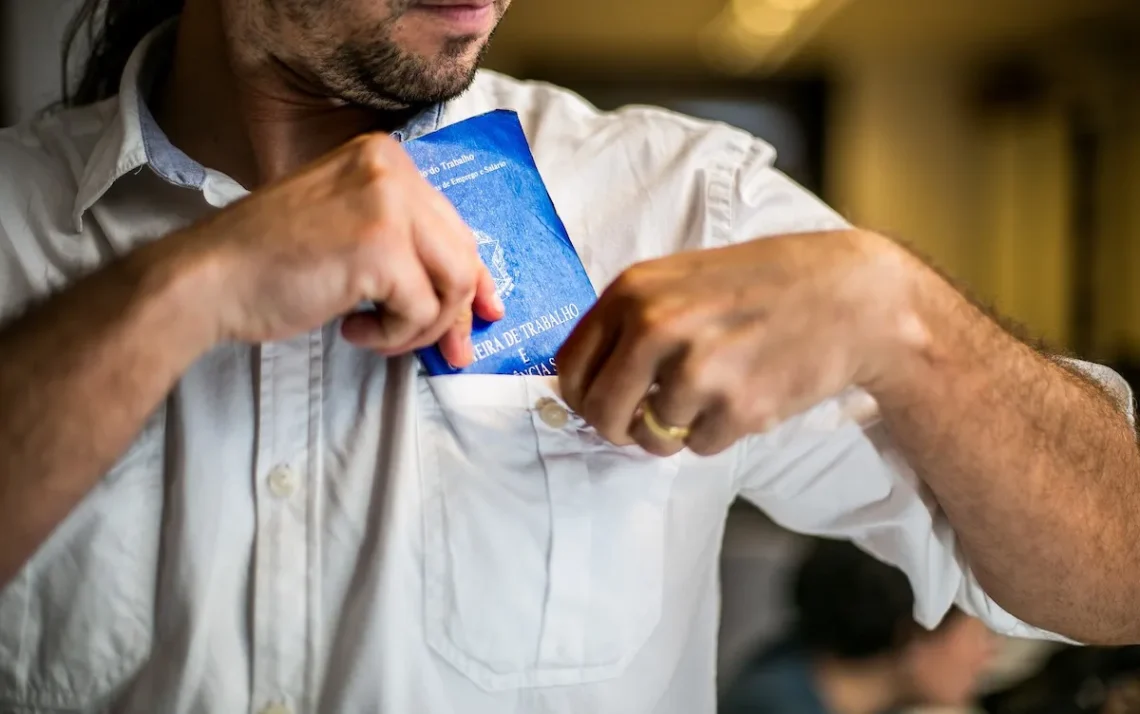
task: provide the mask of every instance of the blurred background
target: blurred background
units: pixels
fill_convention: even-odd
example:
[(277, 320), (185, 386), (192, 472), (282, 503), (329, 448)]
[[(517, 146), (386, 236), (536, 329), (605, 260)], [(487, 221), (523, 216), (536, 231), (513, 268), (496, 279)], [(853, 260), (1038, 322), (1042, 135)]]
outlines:
[[(567, 85), (603, 108), (643, 102), (738, 125), (776, 145), (782, 168), (854, 221), (911, 243), (969, 290), (1059, 349), (1110, 364), (1140, 387), (1140, 136), (1140, 0), (515, 0), (489, 57), (489, 66), (514, 75)], [(726, 682), (787, 626), (786, 584), (805, 542), (778, 529), (755, 511), (741, 505), (732, 512), (723, 555), (724, 615), (720, 677)], [(0, 126), (28, 118), (59, 97), (59, 38), (77, 0), (0, 0)], [(988, 678), (992, 689), (1035, 671), (1052, 650), (1039, 644), (1008, 642)]]

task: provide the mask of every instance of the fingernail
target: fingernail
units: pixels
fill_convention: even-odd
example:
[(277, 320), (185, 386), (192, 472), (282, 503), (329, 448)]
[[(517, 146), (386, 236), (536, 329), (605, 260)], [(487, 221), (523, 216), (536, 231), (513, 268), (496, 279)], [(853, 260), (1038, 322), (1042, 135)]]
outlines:
[(496, 291), (493, 296), (493, 305), (495, 309), (498, 313), (505, 313), (505, 305), (501, 297), (500, 297)]

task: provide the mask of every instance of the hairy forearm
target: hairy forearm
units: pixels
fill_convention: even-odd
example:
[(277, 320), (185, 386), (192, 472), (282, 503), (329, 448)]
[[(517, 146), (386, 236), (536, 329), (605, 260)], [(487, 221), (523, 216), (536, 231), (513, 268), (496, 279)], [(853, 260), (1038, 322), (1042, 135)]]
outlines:
[(1079, 640), (1109, 642), (1140, 641), (1140, 602), (1134, 595), (1140, 569), (1140, 458), (1133, 430), (1124, 414), (1100, 388), (1016, 339), (938, 279), (932, 276), (918, 303), (931, 337), (894, 362), (893, 373), (873, 390), (890, 433), (937, 498), (957, 534), (974, 573), (988, 593), (1008, 611), (1029, 623)]
[(0, 588), (6, 583), (123, 452), (181, 374), (213, 340), (210, 323), (195, 306), (194, 284), (203, 270), (188, 258), (157, 245), (142, 249), (126, 259), (79, 282), (0, 329)]

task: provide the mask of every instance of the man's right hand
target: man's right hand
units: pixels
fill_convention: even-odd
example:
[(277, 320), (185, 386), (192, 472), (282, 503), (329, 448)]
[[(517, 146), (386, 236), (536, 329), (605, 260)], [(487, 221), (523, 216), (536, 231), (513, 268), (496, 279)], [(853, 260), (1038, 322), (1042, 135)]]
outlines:
[(444, 357), (455, 366), (465, 366), (473, 360), (470, 336), (472, 312), (489, 321), (502, 318), (503, 308), (490, 275), (479, 258), (475, 238), (447, 200), (424, 179), (398, 143), (384, 135), (366, 135), (355, 140), (290, 177), (258, 191), (207, 220), (161, 242), (178, 252), (204, 256), (211, 267), (211, 295), (204, 296), (202, 306), (216, 313), (219, 338), (250, 342), (272, 341), (305, 332), (352, 311), (363, 301), (376, 302), (378, 311), (348, 315), (341, 329), (352, 343), (386, 354), (401, 354), (439, 342)]
[(79, 280), (0, 329), (0, 541), (0, 589), (10, 579), (132, 442), (144, 421), (193, 363), (220, 340), (259, 342), (279, 340), (317, 328), (371, 299), (380, 311), (348, 315), (341, 330), (353, 343), (388, 354), (399, 354), (438, 342), (445, 358), (458, 367), (471, 363), (471, 311), (491, 321), (503, 316), (492, 279), (478, 257), (476, 240), (445, 198), (425, 181), (401, 147), (387, 137), (370, 136), (357, 139), (285, 180), (265, 187), (208, 219), (134, 251), (124, 259)]

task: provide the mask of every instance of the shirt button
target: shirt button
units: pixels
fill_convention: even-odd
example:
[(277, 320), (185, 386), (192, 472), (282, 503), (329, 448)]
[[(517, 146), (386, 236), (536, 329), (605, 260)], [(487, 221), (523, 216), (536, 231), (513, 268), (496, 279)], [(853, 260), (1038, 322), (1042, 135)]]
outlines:
[(282, 465), (274, 468), (270, 473), (268, 478), (270, 490), (273, 495), (283, 499), (292, 496), (296, 490), (298, 485), (298, 479), (294, 470), (287, 466)]
[(548, 398), (540, 399), (536, 406), (540, 417), (545, 424), (554, 429), (560, 429), (566, 426), (569, 420), (569, 414), (566, 409), (553, 399)]
[(291, 710), (283, 704), (272, 704), (261, 710), (261, 714), (292, 714)]

